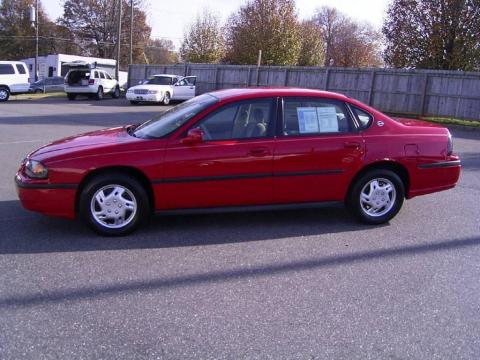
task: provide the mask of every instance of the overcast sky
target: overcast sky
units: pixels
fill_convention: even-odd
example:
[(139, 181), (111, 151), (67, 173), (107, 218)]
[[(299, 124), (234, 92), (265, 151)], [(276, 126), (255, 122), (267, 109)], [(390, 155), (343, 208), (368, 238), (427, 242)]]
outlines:
[[(165, 0), (146, 0), (147, 6), (147, 12), (149, 24), (152, 28), (152, 37), (159, 38), (166, 38), (172, 40), (177, 46), (181, 43), (184, 31), (197, 15), (200, 12), (206, 7), (219, 16), (223, 21), (241, 5), (248, 1), (244, 0), (175, 0), (171, 1)], [(375, 27), (380, 28), (386, 11), (389, 0), (296, 0), (297, 8), (302, 19), (311, 17), (315, 9), (325, 5), (334, 6), (351, 17), (358, 20), (365, 20), (371, 22)], [(62, 15), (63, 9), (63, 0), (42, 0), (43, 5), (51, 18), (55, 19)]]

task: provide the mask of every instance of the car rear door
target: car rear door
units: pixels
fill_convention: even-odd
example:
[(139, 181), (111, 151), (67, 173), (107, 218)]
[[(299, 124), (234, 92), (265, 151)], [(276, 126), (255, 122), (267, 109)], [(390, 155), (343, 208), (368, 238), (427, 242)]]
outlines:
[(278, 128), (274, 157), (274, 202), (279, 203), (290, 203), (343, 200), (351, 179), (353, 175), (361, 165), (365, 149), (363, 140), (356, 128), (349, 110), (343, 102), (331, 99), (306, 97), (298, 98), (287, 98), (283, 100), (282, 114)]
[(272, 203), (272, 184), (273, 150), (274, 145), (273, 130), (275, 123), (275, 108), (273, 99), (263, 99), (261, 100), (247, 100), (222, 106), (195, 124), (193, 128), (199, 127), (204, 132), (204, 142), (192, 145), (183, 144), (181, 140), (184, 136), (171, 140), (167, 147), (164, 166), (164, 178), (162, 184), (162, 193), (166, 200), (167, 206), (172, 209), (255, 205)]

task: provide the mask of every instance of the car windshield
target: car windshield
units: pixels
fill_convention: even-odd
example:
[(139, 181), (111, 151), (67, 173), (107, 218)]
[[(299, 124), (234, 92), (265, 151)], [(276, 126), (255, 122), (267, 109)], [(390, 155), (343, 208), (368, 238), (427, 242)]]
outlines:
[(150, 120), (142, 124), (135, 129), (133, 135), (140, 138), (161, 138), (171, 133), (183, 125), (199, 113), (217, 102), (217, 98), (209, 94), (204, 94), (191, 99), (166, 111)]
[(145, 81), (144, 84), (159, 85), (168, 85), (172, 84), (172, 78), (167, 76), (154, 76)]

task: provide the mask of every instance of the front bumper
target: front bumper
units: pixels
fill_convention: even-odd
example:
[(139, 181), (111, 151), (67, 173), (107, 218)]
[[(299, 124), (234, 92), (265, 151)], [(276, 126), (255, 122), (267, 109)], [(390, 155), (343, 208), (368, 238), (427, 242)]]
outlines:
[(46, 215), (62, 217), (71, 219), (75, 218), (75, 204), (77, 184), (52, 184), (44, 180), (40, 181), (27, 178), (19, 172), (15, 177), (16, 190), (23, 207), (29, 210), (39, 212)]
[(126, 99), (130, 101), (147, 102), (159, 102), (163, 101), (164, 96), (163, 92), (162, 94), (156, 93), (158, 94), (141, 94), (143, 95), (132, 93), (128, 93), (127, 91), (126, 95)]

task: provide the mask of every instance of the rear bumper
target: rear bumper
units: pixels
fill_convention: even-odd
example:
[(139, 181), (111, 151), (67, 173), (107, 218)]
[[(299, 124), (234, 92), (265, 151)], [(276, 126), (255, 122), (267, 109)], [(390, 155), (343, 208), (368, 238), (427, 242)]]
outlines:
[(93, 94), (97, 93), (98, 89), (98, 87), (92, 86), (68, 86), (63, 90), (67, 93), (80, 94)]
[(447, 190), (455, 187), (459, 179), (461, 170), (461, 163), (459, 157), (453, 156), (447, 161), (419, 164), (417, 167), (415, 176), (411, 180), (410, 189), (407, 198), (412, 198), (416, 196)]
[(16, 190), (23, 207), (29, 210), (39, 212), (46, 215), (62, 217), (71, 219), (75, 218), (75, 201), (77, 186), (76, 184), (55, 184), (43, 183), (32, 181), (17, 173), (15, 180)]

